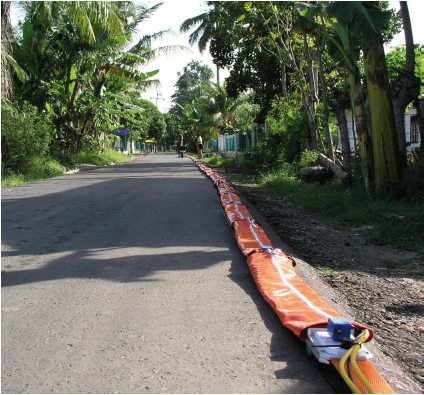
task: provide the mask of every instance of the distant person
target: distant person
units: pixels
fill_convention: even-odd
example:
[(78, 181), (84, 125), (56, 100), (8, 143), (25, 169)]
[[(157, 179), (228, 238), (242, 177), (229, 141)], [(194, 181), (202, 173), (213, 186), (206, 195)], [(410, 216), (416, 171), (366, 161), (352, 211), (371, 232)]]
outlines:
[(180, 131), (177, 137), (177, 156), (179, 156), (181, 148), (182, 148), (183, 144), (183, 136), (181, 132)]
[(199, 131), (197, 134), (197, 140), (196, 145), (197, 143), (198, 157), (200, 159), (202, 159), (203, 143), (202, 137), (201, 136)]

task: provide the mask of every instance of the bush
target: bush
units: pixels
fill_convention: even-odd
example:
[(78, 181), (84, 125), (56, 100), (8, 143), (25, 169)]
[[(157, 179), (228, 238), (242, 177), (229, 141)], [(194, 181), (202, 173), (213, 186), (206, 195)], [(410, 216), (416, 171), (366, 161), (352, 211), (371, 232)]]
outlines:
[(313, 152), (308, 150), (304, 150), (301, 154), (299, 162), (299, 168), (312, 167), (318, 164), (318, 153)]
[(59, 164), (56, 160), (49, 158), (34, 157), (28, 162), (25, 174), (15, 171), (11, 168), (7, 168), (3, 171), (2, 178), (2, 187), (7, 187), (25, 184), (27, 183), (45, 179), (61, 175), (64, 173), (65, 168)]
[(307, 131), (308, 130), (306, 113), (298, 110), (301, 106), (295, 97), (289, 100), (278, 99), (273, 102), (272, 109), (269, 113), (267, 119), (267, 125), (271, 132), (267, 134), (267, 147), (269, 151), (272, 150), (279, 154), (281, 161), (292, 163), (300, 160), (300, 155), (303, 149)]
[(26, 103), (20, 108), (16, 108), (9, 104), (2, 101), (1, 118), (1, 139), (2, 167), (8, 167), (19, 172), (25, 172), (33, 158), (43, 156), (47, 153), (52, 133), (53, 127), (49, 116), (41, 114), (37, 108)]

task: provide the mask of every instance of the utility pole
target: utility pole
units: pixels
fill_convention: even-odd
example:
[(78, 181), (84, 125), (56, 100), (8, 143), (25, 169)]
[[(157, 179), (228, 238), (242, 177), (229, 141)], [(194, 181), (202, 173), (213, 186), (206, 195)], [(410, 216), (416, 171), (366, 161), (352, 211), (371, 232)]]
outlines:
[(150, 97), (150, 99), (155, 99), (156, 101), (156, 108), (157, 106), (158, 100), (166, 100), (163, 98), (159, 97), (159, 96), (158, 92), (156, 97)]

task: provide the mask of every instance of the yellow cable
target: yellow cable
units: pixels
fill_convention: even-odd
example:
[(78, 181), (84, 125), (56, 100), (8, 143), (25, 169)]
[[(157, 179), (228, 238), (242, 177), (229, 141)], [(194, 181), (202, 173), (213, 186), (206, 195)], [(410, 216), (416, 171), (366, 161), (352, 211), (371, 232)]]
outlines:
[(370, 394), (375, 394), (375, 392), (368, 381), (367, 380), (360, 370), (356, 362), (356, 357), (361, 347), (360, 344), (362, 344), (368, 339), (369, 335), (369, 331), (365, 328), (365, 335), (361, 336), (357, 343), (359, 343), (359, 345), (355, 345), (353, 350), (351, 354), (350, 361), (353, 368), (353, 369), (361, 382), (365, 387)]
[(341, 375), (343, 379), (355, 395), (356, 394), (360, 394), (361, 392), (360, 391), (348, 376), (346, 372), (345, 366), (346, 362), (353, 350), (352, 347), (348, 350), (347, 350), (345, 354), (340, 361), (339, 366), (339, 370)]

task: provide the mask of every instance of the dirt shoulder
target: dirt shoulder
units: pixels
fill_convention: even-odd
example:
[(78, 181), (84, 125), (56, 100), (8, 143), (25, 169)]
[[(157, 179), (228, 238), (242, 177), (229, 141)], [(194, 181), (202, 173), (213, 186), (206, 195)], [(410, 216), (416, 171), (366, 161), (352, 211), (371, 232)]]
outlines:
[[(373, 330), (378, 349), (388, 357), (383, 365), (387, 365), (391, 359), (404, 373), (392, 377), (391, 384), (400, 392), (413, 393), (420, 392), (423, 381), (422, 356), (423, 352), (420, 340), (424, 325), (422, 301), (423, 282), (419, 276), (419, 259), (423, 260), (417, 252), (397, 250), (387, 246), (379, 246), (368, 244), (365, 236), (366, 229), (342, 229), (338, 224), (324, 221), (317, 216), (286, 202), (279, 197), (262, 191), (240, 182), (233, 181), (236, 187), (236, 192), (260, 212), (278, 235), (294, 252), (315, 269), (313, 276), (317, 275), (333, 289), (335, 293), (343, 298), (351, 317)], [(231, 174), (222, 173), (229, 180), (233, 179)]]

